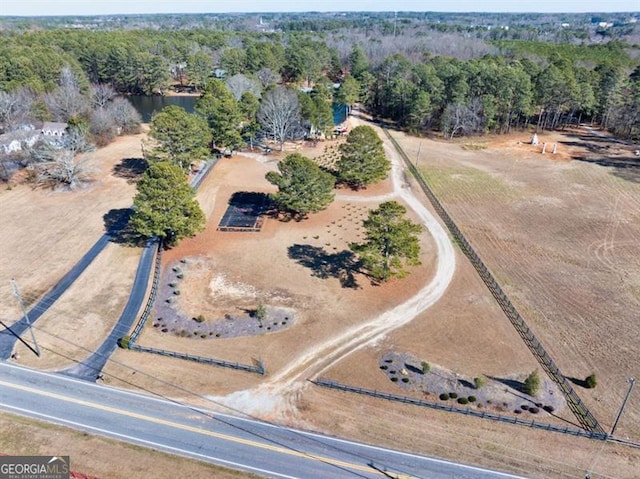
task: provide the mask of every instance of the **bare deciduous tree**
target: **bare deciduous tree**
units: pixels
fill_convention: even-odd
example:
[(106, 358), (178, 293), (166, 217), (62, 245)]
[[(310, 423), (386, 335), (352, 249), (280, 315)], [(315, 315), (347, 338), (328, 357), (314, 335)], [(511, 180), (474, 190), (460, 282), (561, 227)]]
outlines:
[(137, 131), (141, 122), (141, 118), (139, 114), (129, 101), (121, 97), (115, 97), (107, 106), (107, 110), (112, 116), (118, 128), (120, 128), (122, 133), (131, 133)]
[(95, 147), (88, 143), (84, 134), (76, 129), (72, 129), (65, 138), (63, 147), (57, 147), (51, 143), (46, 141), (39, 142), (30, 150), (32, 165), (36, 172), (36, 180), (38, 184), (54, 187), (61, 186), (72, 190), (80, 184), (91, 180), (94, 170), (88, 167), (86, 159), (78, 159), (77, 154), (91, 150)]
[(259, 122), (262, 126), (267, 134), (279, 143), (282, 152), (285, 140), (297, 138), (302, 134), (300, 109), (297, 94), (294, 90), (283, 86), (279, 86), (266, 92), (262, 99), (257, 117)]
[(278, 74), (274, 72), (269, 68), (263, 68), (258, 71), (256, 75), (262, 84), (263, 87), (265, 88), (273, 84), (277, 84), (281, 79), (281, 78)]
[(90, 127), (90, 131), (99, 147), (106, 145), (118, 135), (118, 127), (111, 111), (99, 108), (92, 112), (89, 121)]
[(111, 85), (100, 83), (96, 84), (91, 84), (91, 99), (93, 107), (101, 109), (105, 108), (108, 103), (118, 95)]
[(260, 98), (261, 94), (261, 88), (259, 83), (243, 74), (236, 74), (227, 79), (225, 83), (230, 92), (233, 94), (236, 100), (240, 100), (243, 94), (247, 92), (252, 94), (255, 98)]
[(80, 116), (89, 109), (89, 103), (87, 97), (83, 95), (80, 89), (79, 84), (74, 74), (68, 66), (62, 69), (59, 82), (59, 88), (49, 94), (45, 95), (44, 100), (47, 107), (55, 120), (65, 122), (72, 118)]
[(34, 95), (26, 89), (23, 88), (16, 91), (10, 92), (0, 91), (0, 130), (5, 132), (14, 130), (29, 119), (30, 110), (34, 100)]
[(449, 104), (445, 110), (442, 117), (442, 132), (451, 139), (457, 134), (464, 135), (479, 133), (483, 132), (484, 124), (484, 120), (482, 114), (482, 104), (480, 100), (475, 98), (469, 106), (459, 103), (453, 104)]

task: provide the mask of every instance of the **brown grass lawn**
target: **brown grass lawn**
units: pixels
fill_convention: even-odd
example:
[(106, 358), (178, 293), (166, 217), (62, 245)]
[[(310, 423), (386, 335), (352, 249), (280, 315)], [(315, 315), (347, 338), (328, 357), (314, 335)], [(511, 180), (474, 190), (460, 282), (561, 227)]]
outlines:
[[(422, 140), (420, 168), (450, 213), (490, 268), (563, 372), (570, 377), (581, 379), (595, 371), (600, 384), (593, 391), (577, 387), (578, 392), (606, 428), (610, 428), (628, 386), (626, 378), (640, 375), (640, 260), (638, 245), (640, 227), (640, 161), (634, 160), (631, 148), (594, 136), (585, 140), (586, 131), (575, 131), (564, 134), (543, 134), (540, 141), (558, 142), (558, 155), (542, 154), (538, 149), (526, 143), (526, 134), (516, 134), (487, 141), (482, 151), (464, 150), (465, 143), (453, 144), (412, 138), (396, 134), (410, 156), (415, 155)], [(640, 395), (634, 394), (616, 431), (640, 440)], [(623, 161), (637, 165), (627, 168), (604, 167), (596, 162), (614, 163)]]
[(128, 479), (136, 477), (143, 478), (173, 479), (177, 477), (190, 478), (214, 477), (218, 479), (249, 479), (259, 477), (252, 474), (234, 471), (186, 458), (162, 453), (146, 448), (92, 435), (61, 426), (53, 425), (6, 413), (0, 413), (0, 427), (4, 433), (0, 437), (0, 453), (10, 455), (69, 455), (72, 471), (101, 479)]
[[(117, 138), (110, 146), (85, 154), (87, 166), (94, 170), (93, 181), (74, 191), (54, 191), (23, 184), (0, 190), (0, 223), (6, 233), (0, 251), (0, 317), (6, 325), (20, 318), (19, 305), (11, 293), (10, 278), (15, 278), (27, 305), (35, 303), (43, 293), (50, 289), (88, 250), (106, 230), (104, 214), (131, 206), (135, 186), (128, 175), (132, 172), (123, 166), (128, 158), (141, 158), (141, 142), (147, 135), (142, 134)], [(67, 291), (36, 323), (35, 331), (42, 355), (38, 358), (22, 344), (15, 346), (21, 363), (43, 369), (56, 369), (71, 365), (76, 361), (87, 356), (100, 345), (117, 320), (127, 299), (138, 262), (139, 249), (110, 243)], [(24, 337), (30, 342), (29, 334)]]
[[(602, 139), (582, 146), (571, 134), (541, 135), (541, 141), (560, 142), (558, 155), (543, 155), (527, 144), (525, 134), (451, 142), (411, 138), (395, 134), (412, 159), (420, 148), (420, 166), (451, 213), (565, 374), (581, 379), (595, 371), (600, 383), (595, 390), (576, 389), (606, 428), (610, 426), (626, 390), (625, 377), (639, 375), (640, 264), (636, 246), (640, 225), (640, 185), (627, 173), (583, 161), (571, 161), (572, 156), (601, 159), (625, 156), (627, 150), (596, 148)], [(164, 265), (186, 258), (186, 271), (177, 305), (185, 314), (212, 318), (263, 303), (296, 309), (295, 325), (281, 332), (246, 338), (214, 339), (183, 339), (147, 326), (139, 343), (246, 363), (261, 357), (267, 366), (267, 377), (119, 350), (106, 367), (105, 381), (113, 385), (143, 388), (206, 407), (242, 408), (224, 398), (235, 391), (252, 390), (275, 376), (319, 344), (407, 300), (431, 280), (436, 262), (434, 244), (428, 232), (422, 235), (422, 263), (406, 278), (375, 287), (359, 272), (353, 272), (357, 288), (344, 287), (339, 279), (344, 272), (339, 255), (362, 237), (361, 220), (391, 188), (388, 181), (361, 192), (337, 191), (340, 196), (330, 208), (301, 222), (282, 222), (269, 217), (259, 233), (218, 232), (216, 228), (232, 194), (237, 191), (272, 192), (263, 175), (275, 167), (279, 156), (240, 155), (220, 161), (197, 195), (209, 220), (205, 232), (164, 253)], [(635, 478), (640, 467), (638, 450), (407, 406), (306, 386), (295, 399), (296, 410), (276, 418), (279, 422), (401, 449), (511, 471), (528, 477), (581, 478), (588, 468), (594, 477)], [(379, 357), (389, 351), (407, 352), (467, 377), (525, 375), (538, 366), (465, 257), (458, 252), (455, 276), (443, 298), (404, 327), (333, 365), (321, 375), (358, 386), (403, 394), (378, 368)], [(2, 224), (11, 228), (1, 251), (5, 278), (0, 278), (0, 317), (17, 318), (7, 280), (12, 274), (33, 299), (52, 285), (103, 232), (102, 214), (130, 204), (134, 186), (108, 174), (122, 158), (139, 155), (139, 139), (132, 138), (95, 153), (105, 168), (99, 183), (77, 193), (38, 192), (22, 186), (0, 193)], [(94, 348), (123, 305), (135, 266), (136, 251), (111, 245), (38, 327), (50, 332), (79, 335), (79, 349), (45, 338), (49, 345), (79, 357), (83, 347)], [(635, 392), (618, 427), (619, 435), (640, 441), (640, 393)], [(82, 472), (99, 475), (109, 472), (107, 455), (86, 453)], [(138, 451), (115, 445), (124, 460), (134, 460)], [(538, 418), (568, 425), (573, 418), (565, 409), (558, 418)], [(321, 157), (326, 151), (323, 145), (300, 152)], [(59, 366), (53, 358), (42, 358), (44, 368)], [(93, 314), (73, 316), (74, 305)], [(28, 427), (17, 421), (17, 431)]]

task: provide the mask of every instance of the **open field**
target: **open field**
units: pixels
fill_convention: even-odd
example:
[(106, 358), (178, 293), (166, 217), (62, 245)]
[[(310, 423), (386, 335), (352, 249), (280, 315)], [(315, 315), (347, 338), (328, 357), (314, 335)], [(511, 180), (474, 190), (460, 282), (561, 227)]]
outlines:
[(75, 191), (54, 191), (42, 188), (34, 189), (29, 185), (22, 184), (0, 190), (0, 223), (3, 233), (3, 241), (0, 250), (0, 262), (3, 266), (0, 272), (0, 317), (10, 323), (20, 317), (19, 307), (11, 292), (10, 278), (15, 278), (27, 305), (34, 302), (57, 282), (87, 251), (105, 231), (105, 216), (110, 210), (130, 207), (136, 187), (125, 178), (122, 172), (114, 175), (114, 168), (124, 160), (141, 156), (141, 141), (146, 134), (119, 137), (109, 146), (87, 154), (87, 166), (95, 170), (95, 181)]
[[(640, 376), (640, 324), (637, 320), (640, 313), (640, 258), (637, 247), (640, 236), (640, 184), (637, 180), (640, 161), (632, 159), (632, 148), (585, 131), (541, 135), (541, 141), (558, 142), (558, 155), (541, 154), (539, 148), (526, 144), (527, 134), (515, 134), (486, 142), (482, 150), (469, 151), (456, 144), (412, 138), (394, 133), (412, 159), (422, 143), (419, 167), (445, 206), (497, 278), (566, 376), (583, 379), (593, 371), (597, 374), (599, 385), (593, 391), (578, 387), (578, 392), (606, 429), (610, 428), (628, 386), (626, 378)], [(621, 435), (640, 439), (640, 395), (631, 397), (617, 431)]]
[[(392, 191), (390, 180), (358, 193), (340, 189), (333, 207), (302, 222), (282, 222), (269, 218), (260, 233), (219, 232), (215, 230), (232, 194), (237, 191), (272, 192), (263, 175), (275, 167), (278, 156), (241, 155), (221, 160), (197, 194), (208, 219), (207, 231), (164, 253), (164, 265), (187, 258), (187, 265), (199, 266), (186, 274), (177, 306), (188, 315), (216, 318), (230, 311), (254, 308), (259, 303), (296, 309), (295, 325), (281, 332), (243, 338), (215, 339), (181, 339), (148, 326), (140, 339), (140, 344), (248, 363), (256, 356), (265, 360), (268, 375), (264, 377), (119, 349), (105, 369), (105, 382), (119, 386), (145, 389), (209, 408), (254, 413), (266, 419), (396, 448), (512, 471), (530, 477), (583, 477), (588, 467), (594, 478), (634, 478), (640, 465), (640, 454), (637, 450), (340, 393), (306, 385), (292, 389), (291, 397), (261, 394), (269, 388), (285, 387), (289, 375), (296, 377), (315, 361), (327, 341), (407, 301), (432, 280), (437, 263), (434, 240), (426, 231), (422, 236), (423, 262), (408, 278), (373, 287), (362, 274), (344, 267), (344, 252), (349, 241), (358, 241), (358, 221)], [(638, 225), (637, 210), (629, 216), (639, 185), (611, 175), (601, 166), (572, 162), (564, 149), (560, 160), (544, 157), (510, 137), (499, 137), (500, 144), (487, 142), (479, 148), (461, 148), (460, 144), (408, 138), (394, 133), (414, 159), (422, 140), (420, 166), (438, 182), (443, 201), (564, 372), (582, 378), (595, 370), (601, 383), (594, 391), (577, 390), (605, 426), (609, 426), (625, 391), (625, 376), (638, 375), (637, 326), (638, 301), (629, 303), (620, 291), (634, 295), (612, 272), (601, 272), (599, 256), (610, 260), (635, 281), (639, 270), (636, 257), (628, 253)], [(377, 367), (382, 355), (391, 351), (406, 352), (466, 377), (525, 375), (538, 366), (465, 257), (456, 249), (456, 274), (442, 298), (408, 324), (322, 370), (322, 376), (367, 388), (403, 394)], [(118, 246), (110, 244), (101, 260), (113, 267), (99, 279), (80, 278), (84, 285), (61, 299), (58, 313), (42, 319), (42, 325), (58, 332), (84, 330), (82, 321), (66, 325), (60, 320), (78, 300), (86, 308), (107, 313), (125, 302), (135, 249), (117, 253)], [(613, 238), (613, 247), (585, 262), (571, 247), (584, 241), (611, 213), (596, 197), (608, 193), (607, 180), (622, 191)], [(612, 318), (614, 327), (625, 327), (629, 337), (619, 344), (606, 324), (575, 324), (583, 318), (553, 311), (563, 294), (590, 313), (606, 301), (614, 302), (627, 320)], [(133, 187), (117, 177), (127, 201), (114, 195), (91, 224), (91, 215), (76, 218), (97, 237), (103, 230), (100, 221), (105, 211), (130, 204)], [(638, 440), (638, 399), (633, 395), (617, 431)], [(110, 461), (87, 454), (82, 472), (101, 475)], [(615, 378), (612, 373), (618, 363), (606, 349), (619, 350), (622, 344), (627, 361)], [(59, 246), (68, 257), (59, 259), (62, 274), (80, 257)], [(590, 205), (583, 216), (595, 222), (570, 229), (584, 204)], [(554, 185), (576, 201), (561, 208)], [(573, 289), (558, 289), (567, 286), (542, 282), (573, 277)], [(36, 262), (28, 276), (49, 275), (45, 265)], [(108, 306), (100, 292), (108, 278), (113, 278)], [(44, 229), (32, 247), (42, 249), (50, 242)], [(572, 415), (565, 410), (553, 421), (571, 426)], [(526, 272), (541, 250), (543, 269)], [(530, 286), (544, 287), (538, 303), (528, 302), (539, 293)], [(586, 342), (593, 327), (603, 337)], [(559, 223), (544, 233), (548, 216)], [(322, 154), (322, 144), (302, 154)], [(81, 341), (90, 348), (95, 336), (87, 335)], [(117, 453), (127, 459), (134, 454), (123, 448)], [(495, 229), (498, 239), (481, 239)], [(358, 287), (343, 281), (351, 273)], [(109, 162), (117, 163), (120, 153), (112, 152)], [(43, 194), (25, 189), (26, 198)], [(289, 407), (280, 407), (268, 401), (284, 401)], [(124, 263), (129, 272), (114, 273)], [(595, 279), (611, 282), (594, 287)], [(423, 203), (428, 201), (412, 186)], [(571, 314), (576, 312), (559, 302)]]

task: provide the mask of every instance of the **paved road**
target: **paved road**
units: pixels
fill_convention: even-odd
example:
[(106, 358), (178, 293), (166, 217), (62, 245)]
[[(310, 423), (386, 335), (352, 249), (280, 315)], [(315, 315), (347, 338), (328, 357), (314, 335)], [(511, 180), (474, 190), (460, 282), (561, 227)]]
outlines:
[(237, 469), (250, 471), (266, 477), (279, 478), (327, 479), (364, 478), (494, 479), (517, 478), (511, 475), (371, 446), (272, 425), (265, 423), (196, 409), (166, 401), (58, 375), (35, 371), (0, 362), (0, 408), (10, 412), (68, 426), (100, 435)]
[[(145, 295), (150, 276), (153, 268), (154, 254), (158, 244), (158, 238), (153, 238), (147, 241), (141, 256), (132, 288), (128, 301), (115, 326), (99, 348), (90, 356), (75, 366), (59, 371), (59, 373), (85, 380), (92, 381), (96, 380), (110, 357), (116, 349), (118, 339), (128, 334), (136, 318), (136, 315), (145, 299)], [(217, 160), (213, 160), (206, 167), (201, 169), (191, 180), (190, 184), (193, 188), (198, 188), (212, 168), (217, 164)], [(116, 225), (116, 230), (125, 226), (128, 219), (125, 223)]]
[(87, 358), (70, 368), (59, 371), (58, 373), (86, 380), (95, 381), (111, 355), (117, 349), (117, 340), (128, 334), (136, 318), (137, 313), (144, 300), (151, 272), (158, 243), (157, 238), (147, 241), (139, 262), (131, 292), (126, 305), (122, 312), (118, 321), (108, 336), (99, 348)]
[[(49, 308), (76, 280), (106, 246), (111, 239), (110, 233), (104, 233), (90, 249), (54, 287), (33, 307), (27, 313), (31, 324), (35, 323)], [(27, 330), (28, 326), (26, 319), (24, 317), (9, 326), (11, 331), (7, 329), (0, 331), (0, 359), (8, 359), (12, 353), (18, 336), (22, 335)]]

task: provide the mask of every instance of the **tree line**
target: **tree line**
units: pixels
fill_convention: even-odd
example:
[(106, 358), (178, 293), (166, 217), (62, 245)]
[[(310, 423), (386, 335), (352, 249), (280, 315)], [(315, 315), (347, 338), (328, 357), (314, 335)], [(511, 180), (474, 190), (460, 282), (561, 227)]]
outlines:
[(540, 128), (556, 128), (583, 121), (596, 122), (624, 137), (638, 136), (639, 86), (640, 70), (624, 45), (618, 42), (596, 45), (551, 44), (542, 42), (514, 41), (496, 43), (500, 53), (465, 59), (433, 54), (415, 36), (412, 49), (390, 54), (395, 44), (391, 39), (384, 58), (376, 49), (385, 42), (361, 36), (354, 37), (356, 43), (307, 32), (273, 33), (223, 32), (215, 30), (197, 29), (171, 32), (144, 30), (93, 32), (61, 30), (37, 32), (4, 32), (0, 52), (0, 91), (13, 92), (23, 89), (38, 93), (48, 93), (56, 89), (63, 68), (71, 69), (82, 88), (90, 84), (107, 84), (119, 94), (150, 94), (163, 92), (173, 83), (188, 85), (198, 91), (204, 91), (216, 67), (227, 80), (234, 77), (236, 81), (227, 84), (239, 101), (245, 90), (257, 99), (265, 89), (274, 84), (313, 86), (340, 83), (344, 86), (335, 92), (315, 87), (312, 94), (324, 98), (301, 97), (301, 108), (314, 129), (327, 129), (330, 122), (326, 101), (360, 102), (375, 115), (395, 122), (402, 127), (413, 131), (440, 130), (447, 137), (505, 131), (534, 124)]

